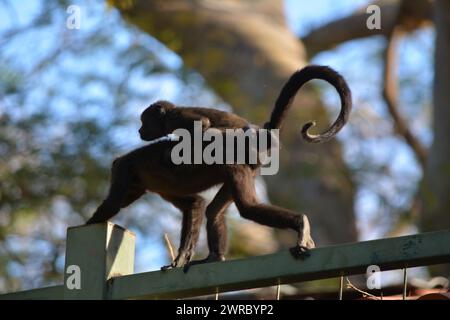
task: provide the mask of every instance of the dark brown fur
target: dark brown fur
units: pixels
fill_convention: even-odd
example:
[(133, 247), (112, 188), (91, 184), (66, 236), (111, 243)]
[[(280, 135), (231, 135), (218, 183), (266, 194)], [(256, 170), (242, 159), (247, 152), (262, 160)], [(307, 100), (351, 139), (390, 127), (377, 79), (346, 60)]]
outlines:
[[(185, 266), (199, 263), (224, 260), (227, 239), (225, 212), (228, 206), (234, 201), (242, 217), (270, 227), (295, 230), (298, 234), (297, 244), (291, 251), (295, 257), (303, 257), (308, 255), (308, 249), (315, 246), (310, 234), (310, 227), (306, 215), (271, 205), (261, 204), (256, 196), (254, 180), (257, 170), (248, 164), (174, 165), (166, 156), (177, 142), (162, 142), (140, 148), (118, 158), (113, 162), (111, 187), (107, 197), (87, 223), (96, 223), (106, 221), (119, 212), (120, 208), (126, 207), (148, 191), (156, 193), (182, 211), (183, 217), (179, 252), (175, 261), (162, 269)], [(231, 128), (248, 128), (251, 124), (237, 115), (212, 109), (187, 107), (179, 108), (166, 101), (159, 101), (147, 108), (141, 116), (142, 126), (139, 131), (142, 139), (148, 141), (166, 135), (179, 128), (192, 129), (194, 120), (202, 121), (203, 129), (214, 128), (222, 129)], [(340, 130), (347, 121), (351, 106), (351, 95), (350, 90), (342, 77), (330, 68), (319, 66), (309, 66), (293, 74), (283, 88), (277, 100), (269, 122), (263, 126), (268, 129), (281, 129), (287, 111), (291, 105), (296, 93), (304, 83), (312, 79), (323, 79), (332, 84), (337, 90), (341, 98), (341, 113), (333, 125), (324, 134), (313, 136), (306, 131), (314, 124), (309, 123), (303, 127), (302, 134), (308, 142), (321, 142), (329, 140)], [(204, 214), (206, 216), (209, 253), (207, 259), (191, 262)], [(223, 184), (212, 201), (207, 205), (199, 193), (213, 186)]]

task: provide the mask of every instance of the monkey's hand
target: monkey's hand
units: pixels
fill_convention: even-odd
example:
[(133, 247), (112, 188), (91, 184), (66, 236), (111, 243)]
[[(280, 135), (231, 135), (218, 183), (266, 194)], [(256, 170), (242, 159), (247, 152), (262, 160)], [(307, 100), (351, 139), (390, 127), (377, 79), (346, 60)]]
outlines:
[(302, 259), (302, 260), (310, 256), (311, 252), (309, 250), (315, 248), (315, 244), (313, 240), (310, 236), (307, 236), (306, 238), (299, 243), (294, 247), (290, 248), (290, 252), (294, 258), (298, 259)]
[(223, 255), (219, 255), (213, 254), (210, 253), (207, 258), (200, 260), (195, 260), (190, 262), (185, 265), (183, 269), (184, 273), (187, 273), (190, 267), (194, 265), (202, 264), (206, 263), (215, 262), (225, 261), (225, 257)]
[(292, 256), (296, 259), (302, 259), (302, 260), (310, 256), (310, 249), (305, 246), (298, 245), (296, 246), (289, 249), (289, 250)]
[(210, 128), (211, 128), (211, 122), (209, 118), (198, 114), (194, 112), (186, 110), (183, 111), (183, 116), (178, 119), (175, 120), (170, 126), (172, 131), (180, 128), (187, 129), (190, 133), (192, 136), (194, 133), (195, 128), (194, 123), (196, 122), (200, 122), (202, 131), (203, 132)]

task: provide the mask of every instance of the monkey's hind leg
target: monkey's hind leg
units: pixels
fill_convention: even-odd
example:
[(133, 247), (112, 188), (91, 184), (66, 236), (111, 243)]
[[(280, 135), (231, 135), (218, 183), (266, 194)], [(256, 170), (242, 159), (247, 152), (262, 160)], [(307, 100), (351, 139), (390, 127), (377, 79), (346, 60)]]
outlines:
[(271, 205), (261, 204), (257, 198), (252, 171), (249, 166), (232, 166), (228, 167), (229, 181), (232, 190), (232, 194), (237, 207), (242, 217), (270, 227), (285, 229), (289, 228), (298, 232), (298, 236), (297, 245), (289, 251), (296, 258), (304, 258), (309, 256), (309, 249), (314, 248), (315, 244), (310, 234), (310, 225), (307, 217), (303, 214), (298, 214), (287, 209)]
[(206, 209), (207, 224), (206, 224), (209, 253), (207, 257), (204, 259), (192, 261), (185, 265), (184, 272), (187, 272), (191, 266), (205, 263), (221, 261), (225, 261), (225, 253), (227, 242), (227, 233), (225, 215), (226, 210), (233, 200), (229, 188), (225, 185), (223, 185)]
[(188, 263), (189, 263), (193, 255), (198, 239), (201, 225), (205, 209), (205, 202), (203, 198), (197, 195), (183, 197), (162, 195), (162, 197), (173, 204), (173, 205), (181, 210), (183, 214), (181, 235), (180, 240), (180, 245), (177, 256), (173, 262), (169, 265), (161, 267), (161, 270), (166, 270), (178, 267), (183, 267)]

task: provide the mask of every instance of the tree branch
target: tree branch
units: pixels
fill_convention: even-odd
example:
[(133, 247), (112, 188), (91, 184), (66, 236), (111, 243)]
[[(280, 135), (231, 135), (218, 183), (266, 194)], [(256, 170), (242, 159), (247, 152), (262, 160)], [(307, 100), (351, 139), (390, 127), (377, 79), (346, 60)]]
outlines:
[[(331, 22), (312, 31), (306, 36), (302, 40), (307, 50), (309, 56), (311, 57), (322, 51), (329, 50), (347, 41), (378, 35), (383, 35), (388, 36), (393, 27), (397, 22), (397, 14), (401, 0), (379, 0), (372, 3), (379, 6), (381, 10), (381, 29), (377, 29), (371, 30), (366, 27), (366, 23), (368, 16), (366, 12), (366, 6), (358, 10), (353, 14), (347, 17), (337, 20)], [(431, 23), (431, 6), (429, 0), (411, 0), (405, 9), (408, 19), (404, 19), (400, 22), (405, 30), (410, 32), (418, 28)]]
[[(425, 166), (427, 155), (427, 150), (421, 143), (412, 133), (408, 126), (407, 121), (402, 116), (399, 111), (398, 100), (398, 82), (397, 75), (395, 71), (396, 64), (397, 46), (398, 41), (405, 32), (403, 25), (400, 23), (393, 26), (387, 37), (388, 42), (384, 52), (384, 71), (383, 96), (389, 112), (394, 122), (396, 133), (402, 136), (413, 151), (423, 169)], [(401, 22), (406, 12), (405, 7), (401, 4), (396, 20)]]

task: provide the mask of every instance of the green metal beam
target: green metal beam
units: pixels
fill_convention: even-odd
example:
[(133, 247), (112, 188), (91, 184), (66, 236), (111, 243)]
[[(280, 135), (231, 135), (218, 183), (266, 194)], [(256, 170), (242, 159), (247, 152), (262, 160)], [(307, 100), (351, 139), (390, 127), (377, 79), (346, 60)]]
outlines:
[(62, 299), (63, 295), (64, 289), (63, 285), (59, 285), (57, 286), (47, 287), (36, 289), (11, 293), (0, 295), (0, 300), (47, 300)]
[[(51, 287), (0, 295), (0, 299), (51, 299), (74, 298), (119, 299), (153, 299), (190, 297), (221, 292), (247, 289), (286, 283), (336, 277), (347, 275), (365, 273), (368, 265), (377, 265), (383, 271), (407, 267), (413, 267), (450, 262), (450, 230), (419, 234), (410, 236), (361, 242), (311, 249), (311, 256), (304, 260), (296, 260), (286, 251), (274, 254), (243, 259), (193, 266), (186, 275), (181, 269), (124, 275), (133, 269), (125, 262), (130, 260), (133, 239), (124, 231), (107, 224), (94, 227), (80, 227), (71, 230), (70, 242), (75, 245), (77, 252), (87, 252), (85, 257), (79, 253), (71, 254), (75, 263), (83, 267), (83, 277), (105, 279), (104, 286), (100, 286), (96, 297), (91, 297), (93, 292), (86, 292), (77, 297), (67, 296), (67, 288), (60, 286)], [(90, 243), (80, 244), (85, 238), (94, 239), (103, 247), (100, 251), (106, 253), (90, 255), (90, 250), (97, 244)], [(110, 238), (113, 230), (119, 235), (124, 234), (125, 238), (118, 237), (113, 246), (105, 246), (105, 240)], [(96, 257), (100, 265), (101, 277), (95, 269), (88, 265), (89, 260)], [(93, 285), (87, 284), (80, 289), (91, 291)], [(115, 252), (115, 260), (104, 258)], [(102, 266), (106, 266), (108, 272), (102, 272)], [(116, 268), (119, 272), (109, 272)], [(126, 238), (132, 241), (121, 241)], [(115, 277), (114, 274), (123, 274)], [(110, 267), (116, 265), (121, 267)]]
[(368, 265), (377, 265), (383, 271), (407, 267), (411, 267), (450, 262), (450, 230), (400, 237), (317, 248), (311, 251), (311, 256), (304, 260), (296, 260), (286, 251), (274, 254), (243, 259), (193, 266), (186, 275), (181, 269), (150, 272), (118, 277), (109, 280), (108, 299), (153, 299), (190, 297), (221, 292), (247, 289), (288, 283), (326, 278), (338, 277), (342, 274), (348, 275), (365, 273)]
[[(66, 245), (65, 274), (64, 283), (66, 284), (63, 298), (67, 300), (90, 299), (104, 299), (108, 293), (107, 280), (115, 276), (131, 275), (134, 271), (135, 239), (135, 235), (128, 230), (109, 222), (96, 224), (79, 226), (68, 228)], [(69, 266), (76, 266), (79, 268), (80, 288), (73, 288), (68, 285), (69, 278), (73, 276), (67, 272)]]

